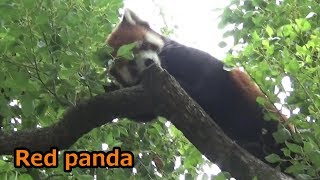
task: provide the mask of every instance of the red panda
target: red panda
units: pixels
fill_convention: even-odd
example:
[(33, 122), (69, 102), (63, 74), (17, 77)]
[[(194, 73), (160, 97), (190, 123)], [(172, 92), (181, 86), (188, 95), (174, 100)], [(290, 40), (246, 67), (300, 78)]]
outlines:
[[(252, 154), (263, 161), (265, 156), (271, 153), (281, 153), (280, 147), (275, 141), (271, 134), (277, 130), (279, 122), (275, 121), (265, 121), (263, 118), (263, 110), (256, 102), (257, 97), (266, 97), (254, 82), (250, 78), (247, 74), (237, 69), (226, 71), (223, 63), (207, 53), (178, 43), (157, 33), (151, 29), (147, 22), (143, 21), (131, 11), (127, 9), (120, 23), (109, 36), (106, 42), (109, 46), (113, 47), (115, 52), (123, 45), (135, 42), (139, 45), (135, 48), (136, 58), (132, 61), (120, 60), (116, 60), (110, 72), (119, 82), (125, 86), (131, 86), (138, 83), (139, 76), (151, 60), (157, 63), (165, 69), (178, 81), (181, 86), (212, 118), (223, 130), (228, 136)], [(270, 106), (278, 115), (280, 120), (283, 116), (275, 108)]]

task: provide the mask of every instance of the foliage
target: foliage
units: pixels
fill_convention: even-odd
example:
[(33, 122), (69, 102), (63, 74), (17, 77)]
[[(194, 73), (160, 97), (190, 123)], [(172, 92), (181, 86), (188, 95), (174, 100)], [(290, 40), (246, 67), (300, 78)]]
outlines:
[[(54, 0), (50, 1), (38, 0), (0, 0), (0, 113), (1, 131), (7, 133), (18, 130), (25, 130), (49, 126), (58, 121), (67, 108), (98, 94), (104, 93), (103, 86), (109, 82), (110, 77), (106, 76), (104, 64), (100, 59), (102, 49), (108, 54), (112, 50), (104, 46), (105, 39), (119, 19), (118, 11), (123, 5), (122, 0), (86, 0)], [(246, 69), (272, 101), (291, 111), (289, 122), (295, 124), (300, 133), (291, 136), (283, 126), (273, 136), (280, 142), (284, 142), (286, 146), (283, 150), (285, 157), (273, 154), (266, 157), (269, 162), (278, 163), (288, 162), (292, 164), (286, 171), (301, 179), (319, 179), (320, 159), (319, 147), (320, 131), (319, 125), (320, 113), (320, 67), (319, 63), (320, 33), (318, 25), (320, 8), (319, 1), (297, 0), (270, 1), (256, 0), (232, 0), (231, 5), (225, 8), (220, 26), (231, 24), (235, 27), (224, 35), (233, 35), (237, 47), (245, 47), (241, 49), (233, 49), (226, 59), (227, 64), (241, 66)], [(196, 177), (202, 169), (203, 164), (208, 163), (195, 148), (179, 131), (162, 118), (155, 122), (141, 125), (128, 120), (121, 120), (95, 129), (77, 141), (70, 149), (78, 151), (83, 150), (103, 150), (102, 146), (107, 144), (109, 150), (116, 145), (123, 149), (133, 151), (136, 159), (135, 169), (84, 169), (76, 168), (70, 173), (64, 173), (62, 165), (55, 169), (14, 169), (12, 156), (4, 156), (0, 158), (0, 179), (92, 179), (94, 175), (98, 179), (110, 178), (115, 179), (177, 179), (180, 174), (185, 174), (186, 179)], [(117, 55), (127, 57), (131, 56), (129, 46), (119, 51)], [(214, 178), (225, 179), (231, 176), (226, 173), (221, 173)], [(284, 79), (291, 81), (291, 88), (284, 84)], [(180, 158), (181, 166), (174, 167)], [(172, 32), (164, 29), (165, 34)], [(223, 41), (220, 46), (226, 46)], [(285, 94), (285, 99), (281, 98)]]
[(320, 173), (320, 126), (320, 45), (319, 17), (320, 7), (319, 1), (299, 0), (267, 1), (259, 0), (232, 0), (230, 5), (224, 10), (220, 26), (224, 27), (231, 24), (233, 28), (225, 33), (225, 36), (234, 36), (235, 48), (231, 50), (226, 59), (227, 64), (231, 66), (243, 66), (258, 84), (263, 91), (269, 96), (272, 102), (274, 102), (283, 109), (289, 110), (290, 114), (289, 122), (295, 125), (299, 132), (291, 137), (287, 130), (282, 127), (278, 132), (274, 133), (274, 137), (280, 142), (285, 142), (286, 147), (282, 149), (285, 156), (284, 158), (273, 154), (265, 158), (270, 162), (275, 163), (281, 163), (288, 162), (292, 165), (285, 172), (295, 175), (298, 179), (319, 179)]
[[(123, 6), (122, 0), (90, 0), (86, 1), (78, 0), (54, 0), (50, 1), (38, 0), (0, 0), (0, 113), (1, 131), (7, 133), (19, 130), (25, 130), (49, 126), (57, 122), (68, 107), (75, 106), (80, 102), (98, 94), (104, 93), (103, 86), (109, 82), (109, 77), (105, 75), (105, 63), (100, 60), (102, 55), (110, 53), (111, 49), (104, 46), (105, 39), (119, 20), (118, 9)], [(188, 173), (191, 177), (195, 177), (201, 164), (206, 162), (192, 144), (175, 128), (162, 120), (153, 123), (141, 124), (126, 120), (122, 120), (95, 129), (77, 141), (70, 149), (78, 151), (83, 150), (96, 151), (103, 150), (102, 144), (108, 144), (108, 150), (115, 146), (119, 146), (123, 149), (133, 151), (135, 156), (135, 167), (136, 173), (129, 169), (84, 169), (76, 168), (70, 173), (63, 172), (62, 162), (58, 168), (50, 169), (15, 169), (12, 164), (13, 156), (0, 156), (0, 179), (93, 179), (93, 175), (98, 179), (109, 177), (113, 179), (125, 179), (130, 178), (144, 179), (171, 178), (176, 179), (181, 174)], [(123, 51), (118, 52), (120, 56), (130, 56), (129, 47), (124, 47)], [(180, 156), (181, 166), (175, 168), (175, 162)], [(74, 128), (78, 128), (75, 123)]]

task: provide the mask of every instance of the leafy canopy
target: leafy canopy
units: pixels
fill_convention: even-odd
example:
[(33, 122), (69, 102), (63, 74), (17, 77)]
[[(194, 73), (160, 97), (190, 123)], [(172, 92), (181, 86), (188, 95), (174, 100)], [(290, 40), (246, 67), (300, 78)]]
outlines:
[[(282, 149), (286, 158), (282, 159), (277, 155), (273, 154), (265, 158), (270, 162), (277, 163), (289, 162), (291, 165), (285, 172), (295, 175), (298, 179), (320, 179), (320, 156), (319, 152), (320, 140), (320, 45), (319, 17), (320, 7), (319, 1), (299, 0), (267, 1), (259, 0), (232, 0), (230, 5), (223, 12), (220, 26), (232, 25), (234, 28), (226, 32), (225, 36), (233, 35), (235, 47), (226, 58), (227, 64), (233, 66), (242, 66), (247, 70), (262, 89), (270, 98), (275, 103), (290, 114), (289, 122), (294, 124), (299, 132), (291, 137), (286, 129), (280, 128), (278, 132), (274, 133), (274, 137), (279, 142), (285, 142), (286, 147)], [(290, 137), (294, 140), (289, 142)]]

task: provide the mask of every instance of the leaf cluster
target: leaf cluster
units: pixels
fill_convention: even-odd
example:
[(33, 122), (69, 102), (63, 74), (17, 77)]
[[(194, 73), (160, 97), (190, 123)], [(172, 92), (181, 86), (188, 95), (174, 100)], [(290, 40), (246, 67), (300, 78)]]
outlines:
[[(292, 174), (301, 179), (320, 179), (320, 143), (319, 139), (320, 125), (320, 44), (320, 33), (318, 24), (320, 8), (318, 1), (296, 0), (272, 1), (256, 0), (248, 1), (232, 0), (230, 5), (223, 12), (220, 27), (224, 27), (231, 24), (234, 28), (224, 33), (225, 36), (233, 36), (234, 40), (235, 48), (231, 50), (226, 59), (227, 64), (231, 66), (241, 66), (245, 68), (260, 87), (277, 106), (290, 117), (288, 122), (295, 125), (299, 133), (292, 135), (283, 127), (280, 127), (278, 131), (274, 133), (275, 139), (280, 143), (285, 143), (286, 146), (282, 149), (285, 158), (272, 154), (265, 158), (270, 162), (275, 163), (291, 163), (290, 167), (286, 169), (286, 172)], [(266, 116), (269, 120), (273, 119), (267, 112)]]

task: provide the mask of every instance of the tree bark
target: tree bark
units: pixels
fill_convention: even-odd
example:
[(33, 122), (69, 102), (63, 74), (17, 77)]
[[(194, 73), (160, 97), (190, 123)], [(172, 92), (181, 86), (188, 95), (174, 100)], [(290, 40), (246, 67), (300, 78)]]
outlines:
[(166, 71), (155, 65), (145, 71), (140, 85), (128, 88), (121, 89), (116, 91), (95, 97), (81, 104), (66, 111), (62, 119), (56, 124), (50, 127), (25, 131), (21, 131), (8, 134), (0, 134), (0, 154), (13, 154), (15, 148), (20, 147), (28, 148), (32, 151), (47, 151), (52, 147), (56, 147), (60, 149), (67, 149), (80, 137), (94, 128), (110, 122), (115, 118), (127, 117), (134, 119), (142, 119), (151, 115), (160, 115), (168, 118), (189, 140), (196, 148), (212, 162), (217, 164), (220, 168), (231, 173), (236, 179), (251, 179), (256, 176), (260, 179), (292, 179), (292, 178), (272, 168), (258, 159), (254, 157), (245, 150), (240, 147), (223, 133), (223, 132), (195, 101), (193, 101), (174, 79)]

